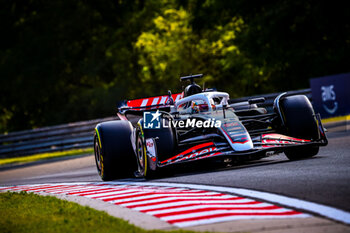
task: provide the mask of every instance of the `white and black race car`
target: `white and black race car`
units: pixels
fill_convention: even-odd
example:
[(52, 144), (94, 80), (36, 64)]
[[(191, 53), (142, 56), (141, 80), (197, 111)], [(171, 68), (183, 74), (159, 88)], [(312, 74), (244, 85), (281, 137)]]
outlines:
[(189, 80), (191, 82), (182, 93), (173, 94), (169, 91), (168, 95), (125, 101), (118, 105), (118, 114), (119, 120), (104, 122), (97, 125), (94, 140), (95, 158), (98, 172), (103, 180), (110, 180), (134, 175), (149, 178), (153, 177), (163, 168), (177, 164), (214, 159), (224, 161), (225, 159), (250, 160), (257, 159), (283, 152), (291, 160), (303, 159), (317, 155), (320, 146), (325, 146), (328, 142), (320, 118), (319, 114), (315, 114), (309, 99), (303, 95), (288, 96), (285, 92), (274, 100), (272, 113), (268, 113), (265, 108), (258, 107), (257, 104), (264, 102), (264, 98), (251, 99), (246, 102), (229, 104), (229, 94), (212, 90), (203, 90), (194, 82), (194, 78), (199, 78), (203, 75), (193, 75), (180, 78), (182, 81)]

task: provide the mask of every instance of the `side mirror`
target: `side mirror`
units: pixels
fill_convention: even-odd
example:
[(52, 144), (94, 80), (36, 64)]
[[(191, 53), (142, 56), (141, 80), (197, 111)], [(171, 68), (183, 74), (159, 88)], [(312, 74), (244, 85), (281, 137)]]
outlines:
[(265, 102), (265, 98), (264, 97), (260, 97), (260, 98), (249, 99), (248, 101), (249, 105), (261, 103), (264, 103)]
[(172, 97), (172, 94), (170, 90), (168, 90), (168, 97), (167, 104), (172, 105), (174, 105), (174, 101)]

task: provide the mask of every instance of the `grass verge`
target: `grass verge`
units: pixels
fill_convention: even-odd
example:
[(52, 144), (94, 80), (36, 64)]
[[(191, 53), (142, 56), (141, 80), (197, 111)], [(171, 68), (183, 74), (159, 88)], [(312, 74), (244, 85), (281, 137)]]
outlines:
[(93, 153), (93, 148), (87, 148), (83, 149), (77, 149), (65, 151), (62, 151), (54, 152), (37, 154), (28, 156), (18, 157), (8, 158), (4, 158), (0, 159), (0, 165), (10, 164), (21, 163), (25, 163), (32, 162), (45, 159), (57, 158), (58, 157), (69, 156)]
[(115, 218), (102, 211), (98, 211), (88, 207), (84, 207), (74, 203), (48, 196), (41, 196), (31, 193), (21, 192), (19, 193), (11, 192), (0, 193), (0, 232), (5, 233), (15, 232), (36, 233), (44, 232), (47, 233), (62, 232), (89, 233), (104, 232), (108, 233), (117, 232), (130, 233), (134, 232), (149, 233), (168, 233), (193, 232), (180, 230), (174, 231), (164, 231), (156, 230), (148, 231), (137, 227), (121, 219)]

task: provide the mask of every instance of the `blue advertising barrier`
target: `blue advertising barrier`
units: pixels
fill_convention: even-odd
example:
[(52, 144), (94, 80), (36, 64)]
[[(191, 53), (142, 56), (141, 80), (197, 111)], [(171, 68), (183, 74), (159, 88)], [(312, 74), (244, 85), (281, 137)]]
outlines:
[(322, 118), (329, 118), (333, 117), (349, 115), (350, 113), (350, 72), (345, 74), (341, 74), (316, 78), (311, 79), (310, 82), (312, 94), (312, 100), (315, 111), (320, 113)]

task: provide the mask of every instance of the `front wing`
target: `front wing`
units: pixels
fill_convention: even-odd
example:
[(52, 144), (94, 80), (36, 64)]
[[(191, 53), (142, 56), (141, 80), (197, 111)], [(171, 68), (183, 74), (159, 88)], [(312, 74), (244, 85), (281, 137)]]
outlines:
[(159, 161), (158, 164), (159, 167), (164, 167), (164, 166), (182, 163), (201, 160), (204, 159), (222, 157), (222, 159), (227, 158), (241, 157), (241, 158), (245, 156), (260, 155), (261, 157), (267, 156), (267, 152), (271, 152), (278, 153), (282, 152), (286, 149), (298, 147), (313, 146), (317, 146), (326, 145), (328, 142), (322, 139), (315, 141), (294, 138), (279, 134), (263, 134), (259, 142), (254, 143), (254, 148), (250, 150), (237, 152), (232, 150), (228, 144), (222, 143), (209, 142), (200, 144), (192, 147), (170, 158), (163, 161)]
[(313, 140), (303, 139), (291, 137), (285, 135), (274, 133), (266, 133), (252, 139), (254, 145), (253, 149), (245, 151), (234, 151), (231, 146), (227, 143), (223, 143), (209, 142), (199, 144), (195, 146), (191, 147), (180, 153), (170, 158), (163, 161), (158, 161), (157, 166), (162, 167), (169, 165), (200, 160), (210, 158), (222, 157), (223, 158), (245, 157), (243, 156), (250, 157), (256, 155), (260, 155), (260, 157), (266, 157), (268, 152), (279, 153), (284, 151), (290, 148), (310, 146), (324, 146), (328, 144), (328, 141), (321, 120), (319, 113), (318, 115), (317, 113), (316, 118), (318, 125), (320, 136), (319, 140)]

